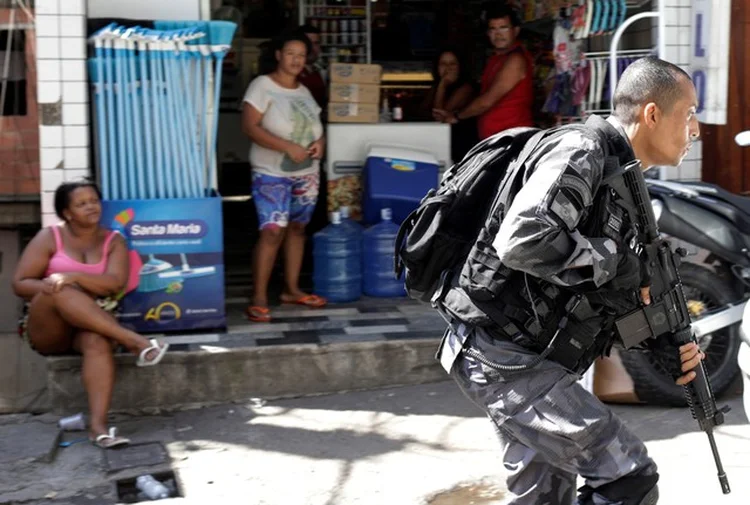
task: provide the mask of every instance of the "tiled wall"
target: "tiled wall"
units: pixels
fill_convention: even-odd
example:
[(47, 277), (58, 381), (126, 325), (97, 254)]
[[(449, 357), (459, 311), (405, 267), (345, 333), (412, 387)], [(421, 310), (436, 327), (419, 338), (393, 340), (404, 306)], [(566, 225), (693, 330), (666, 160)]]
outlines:
[(36, 0), (37, 69), (38, 73), (38, 99), (40, 106), (40, 120), (39, 125), (40, 141), (41, 191), (42, 219), (44, 226), (56, 222), (53, 205), (53, 192), (60, 183), (88, 176), (90, 172), (88, 114), (88, 89), (86, 67), (86, 0)]
[[(14, 198), (20, 196), (33, 196), (40, 192), (39, 173), (39, 145), (36, 62), (36, 44), (32, 20), (20, 9), (0, 8), (0, 25), (8, 27), (12, 18), (14, 26), (23, 31), (25, 38), (25, 47), (11, 47), (11, 66), (14, 66), (13, 58), (24, 58), (19, 66), (24, 68), (26, 87), (26, 115), (0, 116), (0, 196)], [(5, 47), (1, 47), (0, 54), (5, 54)]]
[[(666, 32), (666, 52), (665, 59), (680, 66), (689, 72), (691, 25), (691, 0), (663, 0), (665, 8)], [(675, 168), (667, 167), (667, 175), (669, 179), (692, 180), (701, 180), (702, 144), (699, 140), (693, 147), (681, 166)]]

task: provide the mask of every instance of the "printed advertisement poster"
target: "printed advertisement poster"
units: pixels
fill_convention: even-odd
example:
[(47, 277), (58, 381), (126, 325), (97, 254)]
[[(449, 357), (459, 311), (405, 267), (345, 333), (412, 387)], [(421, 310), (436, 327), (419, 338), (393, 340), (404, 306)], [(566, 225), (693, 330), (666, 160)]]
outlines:
[(123, 234), (131, 251), (131, 285), (136, 282), (133, 276), (137, 276), (137, 287), (129, 292), (121, 302), (118, 318), (123, 325), (141, 333), (155, 333), (197, 329), (222, 328), (226, 326), (224, 282), (222, 212), (220, 198), (192, 199), (113, 201), (103, 201), (102, 224)]

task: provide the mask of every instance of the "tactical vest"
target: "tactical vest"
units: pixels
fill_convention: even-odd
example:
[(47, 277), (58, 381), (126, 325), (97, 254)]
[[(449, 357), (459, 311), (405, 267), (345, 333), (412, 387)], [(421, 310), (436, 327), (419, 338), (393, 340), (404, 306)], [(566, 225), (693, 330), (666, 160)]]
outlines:
[[(598, 356), (608, 354), (614, 342), (612, 328), (615, 318), (638, 306), (637, 289), (641, 275), (637, 270), (622, 272), (619, 264), (616, 282), (611, 281), (599, 288), (588, 282), (574, 288), (563, 287), (503, 266), (492, 244), (511, 200), (503, 201), (509, 195), (516, 195), (524, 177), (518, 177), (499, 192), (489, 217), (470, 253), (459, 276), (447, 279), (440, 294), (442, 307), (448, 317), (471, 325), (483, 327), (497, 338), (511, 341), (537, 353), (544, 351), (565, 316), (567, 324), (556, 341), (555, 350), (548, 358), (556, 361), (575, 373), (583, 373)], [(578, 229), (586, 237), (608, 237), (617, 243), (618, 251), (626, 250), (635, 236), (633, 225), (636, 221), (614, 188), (623, 183), (621, 166), (632, 159), (632, 151), (626, 141), (611, 125), (599, 128), (597, 142), (606, 143), (605, 177), (596, 194), (593, 205), (582, 219)], [(580, 298), (571, 314), (567, 314), (570, 299)]]

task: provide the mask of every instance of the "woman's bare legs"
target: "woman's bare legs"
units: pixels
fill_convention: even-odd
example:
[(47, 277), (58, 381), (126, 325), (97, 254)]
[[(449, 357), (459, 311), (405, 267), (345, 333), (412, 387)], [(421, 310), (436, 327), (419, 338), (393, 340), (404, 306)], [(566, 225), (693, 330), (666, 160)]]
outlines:
[(259, 239), (255, 247), (253, 262), (253, 276), (254, 292), (252, 305), (260, 307), (268, 307), (268, 286), (278, 252), (286, 234), (286, 228), (282, 228), (274, 227), (260, 230), (260, 234)]
[(299, 287), (299, 279), (303, 261), (306, 238), (305, 231), (305, 225), (301, 223), (290, 222), (283, 245), (284, 251), (285, 290), (282, 294), (282, 301), (289, 302), (306, 295)]
[(73, 348), (82, 354), (82, 382), (87, 393), (89, 409), (89, 428), (90, 436), (93, 440), (99, 435), (107, 433), (107, 418), (111, 402), (115, 379), (115, 366), (113, 354), (113, 341), (93, 332), (87, 331), (79, 331), (73, 338)]
[[(117, 342), (136, 355), (151, 346), (150, 341), (138, 334), (121, 326), (113, 316), (100, 308), (90, 296), (76, 288), (67, 286), (55, 294), (39, 293), (34, 297), (29, 307), (28, 330), (30, 339), (35, 349), (44, 354), (55, 354), (69, 351), (73, 343), (73, 328), (92, 332)], [(153, 354), (159, 353), (154, 349)], [(148, 359), (154, 356), (147, 356)]]

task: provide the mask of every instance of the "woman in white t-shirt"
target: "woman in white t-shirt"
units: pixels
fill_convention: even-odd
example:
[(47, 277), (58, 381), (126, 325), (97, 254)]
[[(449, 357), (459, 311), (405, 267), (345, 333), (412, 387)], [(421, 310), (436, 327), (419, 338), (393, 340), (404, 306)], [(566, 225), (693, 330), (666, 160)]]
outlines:
[(245, 94), (243, 106), (243, 130), (252, 140), (249, 159), (252, 171), (252, 193), (259, 221), (260, 237), (255, 247), (253, 263), (254, 297), (246, 312), (251, 321), (266, 322), (271, 320), (268, 305), (268, 284), (278, 251), (283, 246), (285, 266), (284, 275), (285, 286), (281, 296), (282, 303), (291, 303), (314, 307), (323, 307), (328, 302), (319, 296), (304, 293), (298, 286), (305, 245), (305, 227), (309, 222), (318, 198), (320, 174), (320, 161), (325, 147), (319, 107), (308, 89), (297, 80), (305, 65), (307, 53), (311, 50), (309, 39), (303, 34), (295, 34), (282, 38), (275, 53), (277, 66), (273, 72), (258, 77), (252, 81)]

